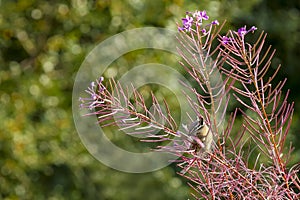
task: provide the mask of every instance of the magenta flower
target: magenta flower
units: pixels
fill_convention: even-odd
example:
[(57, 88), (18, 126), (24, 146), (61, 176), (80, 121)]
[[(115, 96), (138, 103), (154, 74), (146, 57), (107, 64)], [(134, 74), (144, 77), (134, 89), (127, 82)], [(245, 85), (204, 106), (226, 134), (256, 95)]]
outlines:
[(205, 10), (203, 11), (197, 11), (197, 10), (194, 12), (187, 12), (187, 14), (185, 18), (182, 18), (182, 26), (177, 28), (180, 31), (184, 31), (189, 32), (193, 30), (194, 31), (196, 31), (197, 27), (201, 27), (201, 30), (203, 34), (207, 34), (207, 30), (205, 28), (212, 25), (219, 25), (219, 22), (216, 20), (212, 21), (212, 22), (205, 25), (203, 25), (203, 21), (209, 19), (209, 16), (207, 15)]
[(181, 30), (191, 31), (190, 30), (193, 24), (193, 18), (187, 15), (186, 14), (186, 18), (182, 18), (182, 21), (183, 27), (181, 27)]
[(240, 36), (240, 37), (244, 36), (247, 32), (246, 30), (246, 26), (244, 27), (242, 27), (238, 29), (238, 33)]
[(225, 45), (229, 43), (230, 39), (230, 38), (226, 36), (222, 36), (222, 40), (221, 41), (223, 45)]
[(218, 20), (214, 20), (211, 24), (215, 25), (219, 25), (219, 24)]
[(254, 26), (251, 27), (247, 32), (246, 27), (246, 26), (242, 27), (238, 29), (238, 34), (241, 38), (242, 37), (248, 33), (250, 32), (254, 33), (253, 32), (256, 30), (258, 29)]
[(200, 21), (202, 24), (202, 20), (208, 20), (209, 18), (208, 14), (207, 16), (205, 9), (204, 11), (195, 11), (193, 14), (194, 17), (196, 17), (198, 23)]

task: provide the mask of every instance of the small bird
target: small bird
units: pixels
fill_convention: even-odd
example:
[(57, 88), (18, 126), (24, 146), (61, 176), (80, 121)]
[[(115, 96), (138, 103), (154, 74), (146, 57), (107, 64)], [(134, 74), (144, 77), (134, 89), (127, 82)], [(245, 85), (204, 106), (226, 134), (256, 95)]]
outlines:
[(201, 118), (197, 117), (197, 119), (189, 125), (188, 129), (190, 137), (191, 136), (196, 136), (196, 138), (194, 142), (192, 142), (191, 149), (195, 149), (196, 152), (202, 151), (202, 149), (203, 149), (199, 143), (196, 139), (198, 138), (204, 145), (204, 152), (210, 152), (212, 147), (213, 137), (212, 131), (210, 129), (204, 121), (202, 117)]

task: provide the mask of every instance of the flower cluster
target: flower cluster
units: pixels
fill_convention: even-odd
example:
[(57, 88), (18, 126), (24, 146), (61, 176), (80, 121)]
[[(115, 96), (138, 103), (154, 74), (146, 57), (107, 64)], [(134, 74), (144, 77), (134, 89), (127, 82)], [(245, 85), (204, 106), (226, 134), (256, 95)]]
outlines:
[[(243, 39), (245, 35), (249, 33), (250, 32), (254, 33), (253, 32), (258, 29), (256, 28), (258, 27), (253, 26), (248, 30), (247, 31), (246, 26), (239, 28), (238, 31), (234, 31), (235, 34), (239, 36), (239, 37)], [(233, 37), (222, 36), (221, 39), (221, 41), (223, 45), (227, 45), (229, 42), (233, 40)]]
[[(208, 20), (209, 18), (205, 10), (201, 11), (195, 10), (197, 11), (191, 12), (187, 12), (185, 18), (182, 18), (182, 26), (181, 26), (177, 29), (180, 31), (192, 32), (190, 31), (196, 31), (196, 29), (200, 28), (201, 32), (204, 34), (208, 33), (207, 32), (206, 27), (212, 25), (219, 25), (219, 24), (218, 20), (215, 20), (208, 24), (204, 25), (203, 26), (203, 22)], [(244, 36), (250, 32), (254, 33), (253, 32), (258, 29), (256, 28), (258, 27), (253, 26), (248, 30), (247, 31), (246, 26), (239, 28), (238, 31), (233, 32), (239, 36), (239, 37), (244, 38)], [(227, 44), (232, 40), (232, 37), (222, 36), (224, 37), (221, 38), (222, 44), (226, 45)]]
[(257, 27), (253, 26), (248, 30), (246, 30), (246, 26), (242, 27), (238, 29), (238, 34), (241, 38), (242, 37), (248, 33), (251, 32), (253, 33), (256, 29), (257, 31)]
[(105, 89), (105, 88), (102, 83), (104, 79), (105, 78), (101, 77), (95, 82), (93, 81), (85, 92), (89, 94), (91, 96), (88, 98), (79, 97), (79, 101), (81, 101), (80, 107), (83, 108), (87, 108), (90, 110), (91, 110), (102, 105), (99, 105), (104, 103), (103, 97), (102, 99), (101, 95)]
[(189, 32), (193, 30), (193, 24), (196, 28), (201, 27), (201, 31), (204, 33), (206, 33), (206, 31), (205, 27), (209, 26), (210, 25), (219, 25), (219, 22), (216, 20), (212, 21), (211, 23), (204, 26), (203, 27), (203, 23), (204, 19), (205, 21), (209, 19), (209, 16), (207, 15), (205, 10), (203, 11), (197, 11), (197, 10), (194, 12), (187, 12), (185, 18), (182, 18), (182, 26), (177, 29), (180, 31), (185, 31)]

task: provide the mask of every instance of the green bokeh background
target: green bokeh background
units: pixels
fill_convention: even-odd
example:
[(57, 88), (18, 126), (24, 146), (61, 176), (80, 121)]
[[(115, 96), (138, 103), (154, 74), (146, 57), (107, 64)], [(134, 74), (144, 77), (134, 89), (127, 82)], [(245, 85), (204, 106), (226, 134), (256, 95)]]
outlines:
[[(70, 1), (56, 0), (49, 1), (39, 0), (0, 0), (0, 199), (107, 199), (111, 200), (154, 199), (188, 199), (190, 191), (183, 179), (177, 176), (173, 165), (155, 172), (144, 174), (128, 174), (108, 168), (92, 157), (83, 146), (75, 129), (72, 116), (72, 89), (76, 72), (90, 50), (103, 40), (117, 33), (134, 28), (149, 26), (161, 27), (176, 30), (176, 25), (187, 10), (206, 9), (211, 19), (227, 20), (226, 28), (236, 29), (245, 24), (249, 27), (254, 25), (268, 33), (267, 43), (277, 49), (273, 67), (279, 63), (283, 64), (278, 79), (288, 78), (287, 84), (284, 90), (291, 89), (290, 102), (295, 101), (295, 115), (288, 140), (293, 142), (296, 148), (293, 154), (291, 164), (300, 160), (299, 133), (300, 89), (299, 85), (300, 25), (300, 0), (250, 0), (246, 1), (230, 0), (213, 1), (209, 0), (194, 1), (172, 0), (123, 0), (74, 0)], [(145, 56), (137, 51), (120, 59), (106, 74), (107, 77), (120, 75), (136, 64), (151, 61), (158, 61), (162, 58), (155, 53)], [(119, 143), (130, 145), (127, 141), (117, 138)]]

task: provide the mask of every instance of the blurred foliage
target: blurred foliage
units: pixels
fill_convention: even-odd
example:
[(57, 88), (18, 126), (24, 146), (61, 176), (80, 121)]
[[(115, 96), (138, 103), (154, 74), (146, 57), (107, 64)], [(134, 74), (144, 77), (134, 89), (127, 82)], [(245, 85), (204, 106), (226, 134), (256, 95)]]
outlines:
[[(143, 199), (187, 199), (190, 191), (183, 180), (175, 174), (173, 166), (156, 172), (145, 174), (127, 174), (110, 169), (97, 161), (90, 155), (80, 141), (73, 123), (71, 105), (72, 88), (75, 75), (84, 58), (96, 44), (117, 33), (134, 28), (149, 26), (164, 27), (176, 30), (176, 25), (187, 10), (205, 9), (212, 18), (216, 18), (220, 21), (227, 19), (227, 26), (233, 28), (246, 24), (253, 25), (269, 33), (268, 42), (278, 50), (274, 63), (283, 63), (282, 77), (288, 77), (288, 83), (287, 88), (291, 88), (292, 93), (291, 100), (296, 102), (296, 111), (292, 128), (290, 138), (296, 144), (300, 142), (300, 137), (295, 137), (299, 132), (299, 120), (300, 98), (298, 57), (299, 53), (300, 32), (300, 21), (299, 14), (300, 4), (298, 0), (285, 1), (281, 0), (256, 0), (242, 1), (234, 0), (204, 1), (163, 0), (144, 1), (138, 0), (73, 0), (69, 1), (59, 0), (48, 1), (36, 0), (1, 0), (0, 5), (0, 157), (0, 199), (108, 199), (112, 200)], [(300, 151), (298, 146), (294, 154), (293, 161), (300, 160)], [(123, 72), (129, 69), (135, 62), (130, 62), (122, 67)], [(154, 55), (153, 60), (160, 60)]]

